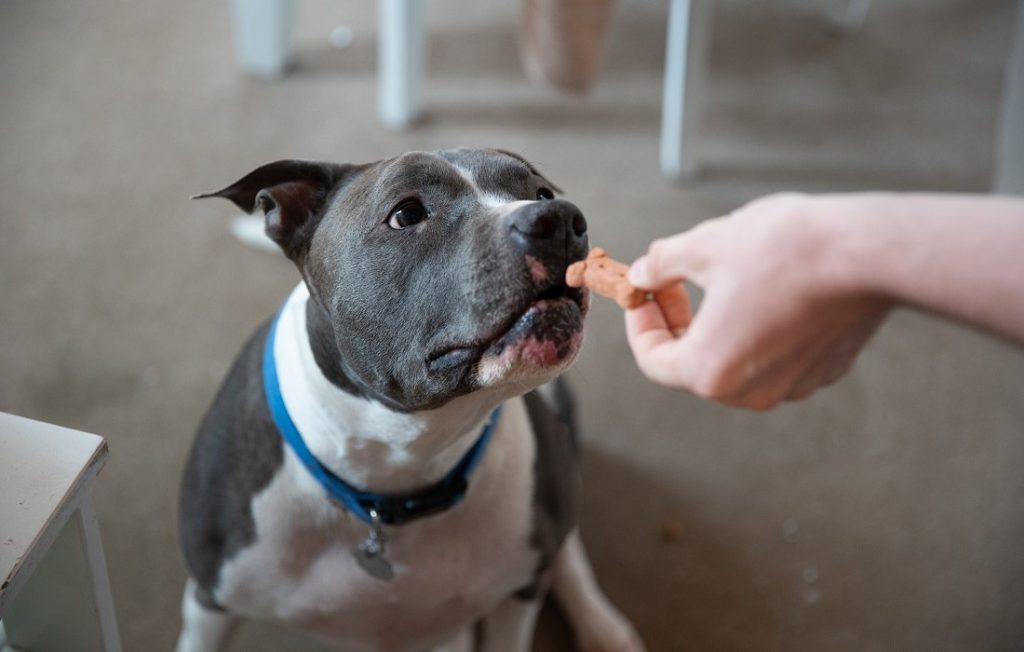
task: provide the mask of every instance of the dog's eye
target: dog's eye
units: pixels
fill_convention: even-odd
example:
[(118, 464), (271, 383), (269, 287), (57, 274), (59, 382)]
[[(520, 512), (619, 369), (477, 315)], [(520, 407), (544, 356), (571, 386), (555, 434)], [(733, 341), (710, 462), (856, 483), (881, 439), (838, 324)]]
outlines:
[(554, 199), (554, 195), (553, 191), (545, 187), (540, 187), (537, 191), (537, 200), (550, 200)]
[(403, 202), (393, 210), (388, 219), (388, 226), (394, 229), (402, 229), (419, 223), (425, 220), (428, 216), (426, 209), (418, 200), (412, 199)]

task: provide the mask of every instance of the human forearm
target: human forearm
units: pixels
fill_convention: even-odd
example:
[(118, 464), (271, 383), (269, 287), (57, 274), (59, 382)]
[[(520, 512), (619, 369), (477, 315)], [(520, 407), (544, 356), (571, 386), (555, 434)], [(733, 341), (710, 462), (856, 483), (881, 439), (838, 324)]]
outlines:
[(1024, 342), (1024, 198), (961, 195), (865, 193), (845, 195), (828, 195), (815, 198), (814, 213), (828, 221), (827, 228), (836, 250), (841, 281), (877, 294), (985, 328), (1019, 342)]

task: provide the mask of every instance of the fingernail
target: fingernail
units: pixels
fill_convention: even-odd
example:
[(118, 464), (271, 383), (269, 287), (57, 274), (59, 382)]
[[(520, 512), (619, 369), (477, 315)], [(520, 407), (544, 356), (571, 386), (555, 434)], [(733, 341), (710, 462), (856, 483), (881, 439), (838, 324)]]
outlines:
[(647, 279), (647, 256), (645, 255), (637, 259), (631, 266), (628, 274), (629, 280), (633, 285), (642, 287), (645, 286)]

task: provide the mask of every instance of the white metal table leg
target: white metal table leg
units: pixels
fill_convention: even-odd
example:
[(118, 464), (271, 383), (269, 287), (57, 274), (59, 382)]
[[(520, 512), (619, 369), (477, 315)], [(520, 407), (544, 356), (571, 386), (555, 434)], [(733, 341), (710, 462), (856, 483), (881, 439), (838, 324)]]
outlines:
[(236, 54), (239, 64), (247, 74), (263, 78), (275, 78), (281, 76), (286, 69), (292, 29), (294, 21), (294, 0), (231, 0), (233, 29)]
[(85, 493), (76, 515), (80, 530), (81, 542), (87, 559), (90, 585), (95, 609), (100, 627), (105, 650), (110, 651), (120, 650), (121, 646), (113, 600), (97, 516), (91, 493)]
[(661, 169), (664, 175), (671, 177), (693, 176), (697, 169), (696, 148), (698, 125), (707, 60), (707, 54), (710, 37), (711, 3), (707, 0), (671, 0), (666, 48), (663, 95), (660, 154)]
[(425, 11), (424, 0), (379, 0), (379, 15), (378, 36), (379, 120), (388, 127), (400, 128), (410, 125), (422, 112), (422, 86), (425, 69), (426, 48), (424, 19)]
[(1007, 64), (1003, 93), (1002, 111), (996, 139), (997, 156), (994, 185), (994, 192), (1009, 194), (1024, 194), (1024, 0), (1019, 0), (1017, 8), (1010, 54)]
[(96, 514), (90, 492), (84, 492), (81, 501), (4, 617), (8, 644), (16, 649), (47, 650), (73, 650), (85, 652), (121, 652), (121, 646)]

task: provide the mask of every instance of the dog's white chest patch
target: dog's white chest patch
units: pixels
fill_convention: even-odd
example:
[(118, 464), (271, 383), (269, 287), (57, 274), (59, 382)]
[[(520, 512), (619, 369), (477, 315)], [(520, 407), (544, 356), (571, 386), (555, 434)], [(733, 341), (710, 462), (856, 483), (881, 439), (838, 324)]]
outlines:
[(388, 529), (388, 556), (395, 569), (395, 579), (386, 582), (372, 577), (358, 565), (352, 551), (368, 535), (368, 526), (332, 503), (287, 446), (283, 466), (267, 488), (254, 498), (252, 505), (257, 541), (223, 565), (215, 598), (234, 612), (251, 617), (283, 619), (332, 638), (352, 650), (422, 650), (438, 643), (491, 610), (497, 603), (531, 582), (539, 559), (529, 543), (532, 530), (534, 440), (521, 398), (507, 402), (485, 457), (470, 479), (470, 489), (462, 502), (444, 513)]

